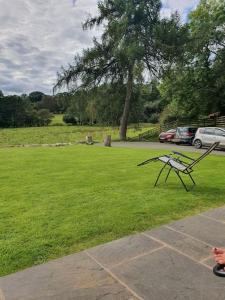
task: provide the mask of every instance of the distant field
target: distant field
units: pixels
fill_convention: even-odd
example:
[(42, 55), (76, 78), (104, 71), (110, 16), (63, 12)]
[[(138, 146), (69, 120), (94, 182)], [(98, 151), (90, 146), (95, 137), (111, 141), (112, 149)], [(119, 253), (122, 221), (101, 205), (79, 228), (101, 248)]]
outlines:
[[(56, 126), (40, 127), (26, 128), (4, 129), (0, 129), (0, 146), (16, 145), (31, 144), (43, 144), (66, 143), (75, 143), (80, 141), (84, 141), (87, 134), (89, 133), (92, 135), (94, 140), (99, 142), (103, 141), (105, 135), (110, 134), (114, 140), (118, 139), (119, 135), (119, 129), (110, 127), (84, 126), (66, 126)], [(128, 130), (128, 137), (133, 137), (144, 131), (151, 129), (153, 126), (149, 124), (145, 124), (140, 127), (142, 128), (137, 128), (137, 126), (131, 126)], [(53, 121), (59, 123), (61, 119), (62, 123), (62, 116), (57, 115)]]
[(66, 125), (63, 120), (63, 115), (61, 114), (55, 114), (50, 125), (54, 125), (52, 126), (59, 125)]

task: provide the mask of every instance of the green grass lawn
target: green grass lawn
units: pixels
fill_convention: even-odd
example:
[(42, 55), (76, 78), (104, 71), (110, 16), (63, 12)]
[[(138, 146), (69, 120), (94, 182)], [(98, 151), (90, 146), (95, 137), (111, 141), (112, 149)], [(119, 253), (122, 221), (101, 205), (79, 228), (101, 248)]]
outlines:
[(141, 168), (136, 167), (136, 163), (162, 152), (155, 150), (135, 149), (104, 148), (93, 146), (78, 145), (64, 148), (20, 148), (0, 149), (0, 264), (0, 274), (5, 275), (33, 265), (39, 264), (51, 259), (59, 257), (134, 233), (142, 231), (207, 209), (225, 204), (225, 173), (225, 157), (212, 155), (203, 161), (194, 173), (197, 183), (197, 187), (189, 193), (185, 192), (176, 177), (172, 176), (167, 185), (163, 184), (154, 189), (153, 184), (159, 166), (154, 164)]
[[(119, 135), (119, 129), (111, 127), (85, 126), (68, 126), (58, 126), (38, 127), (30, 128), (0, 129), (0, 147), (4, 147), (10, 145), (38, 144), (70, 143), (75, 143), (80, 141), (84, 141), (87, 134), (90, 133), (95, 141), (102, 142), (105, 136), (109, 134), (111, 135), (113, 140), (118, 139)], [(128, 137), (136, 136), (140, 133), (150, 129), (154, 126), (150, 124), (144, 124), (139, 128), (131, 125), (128, 131)]]

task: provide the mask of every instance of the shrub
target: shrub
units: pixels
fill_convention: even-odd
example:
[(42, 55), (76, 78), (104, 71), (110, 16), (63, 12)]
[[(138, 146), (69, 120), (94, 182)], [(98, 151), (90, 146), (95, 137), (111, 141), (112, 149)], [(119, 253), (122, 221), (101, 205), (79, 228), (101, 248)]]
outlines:
[(74, 116), (69, 114), (65, 114), (63, 117), (63, 121), (67, 124), (77, 125), (78, 123), (78, 118)]

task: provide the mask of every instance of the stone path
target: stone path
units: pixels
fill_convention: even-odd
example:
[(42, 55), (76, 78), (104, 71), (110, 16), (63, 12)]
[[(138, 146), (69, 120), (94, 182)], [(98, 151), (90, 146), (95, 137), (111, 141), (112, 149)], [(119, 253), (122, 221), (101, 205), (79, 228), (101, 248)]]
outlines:
[[(149, 142), (148, 142), (113, 142), (111, 147), (129, 148), (152, 149), (161, 150), (174, 151), (187, 152), (191, 152), (202, 153), (206, 151), (206, 149), (197, 149), (193, 146), (187, 145), (178, 145), (170, 143)], [(213, 154), (224, 156), (225, 156), (225, 151), (223, 150), (215, 150), (217, 151), (213, 151)], [(103, 146), (103, 144), (95, 144), (98, 146)]]
[(105, 300), (135, 300), (139, 299), (160, 300), (184, 299), (197, 300), (210, 300), (225, 299), (225, 278), (220, 278), (213, 275), (212, 270), (214, 263), (211, 257), (211, 250), (213, 246), (225, 247), (225, 207), (217, 209), (178, 221), (162, 227), (124, 238), (72, 255), (4, 277), (0, 278), (0, 300), (11, 300)]

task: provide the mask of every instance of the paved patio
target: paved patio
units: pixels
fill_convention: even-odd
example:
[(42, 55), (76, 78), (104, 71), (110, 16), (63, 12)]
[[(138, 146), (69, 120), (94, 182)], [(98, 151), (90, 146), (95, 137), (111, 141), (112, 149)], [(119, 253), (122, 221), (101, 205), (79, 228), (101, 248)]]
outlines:
[(181, 220), (159, 228), (131, 236), (72, 255), (4, 277), (0, 278), (0, 300), (47, 300), (51, 299), (58, 300), (109, 300), (113, 299), (124, 300), (144, 299), (159, 300), (185, 299), (198, 300), (208, 300), (225, 299), (225, 278), (220, 278), (213, 275), (212, 270), (214, 263), (211, 257), (211, 248), (215, 246), (225, 247), (225, 207), (214, 210)]

